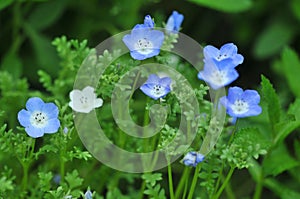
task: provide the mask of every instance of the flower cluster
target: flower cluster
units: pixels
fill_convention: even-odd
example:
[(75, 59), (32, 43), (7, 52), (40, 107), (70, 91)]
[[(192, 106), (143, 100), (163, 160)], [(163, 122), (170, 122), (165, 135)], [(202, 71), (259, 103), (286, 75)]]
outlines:
[[(216, 90), (220, 88), (228, 85), (238, 78), (238, 74), (235, 67), (242, 63), (244, 59), (243, 56), (237, 53), (237, 46), (232, 43), (229, 43), (222, 46), (220, 50), (210, 45), (206, 46), (203, 51), (204, 57), (204, 69), (198, 73), (198, 78), (207, 82), (212, 88)], [(221, 104), (226, 107), (228, 113), (231, 117), (235, 118), (239, 118), (259, 115), (261, 112), (261, 107), (258, 105), (260, 101), (260, 97), (256, 90), (248, 90), (244, 91), (238, 87), (229, 88), (228, 96), (223, 96), (220, 100)]]
[(228, 85), (238, 78), (239, 75), (235, 69), (236, 66), (242, 63), (244, 59), (243, 56), (237, 53), (237, 46), (232, 43), (229, 43), (222, 46), (220, 50), (210, 45), (206, 46), (203, 51), (204, 55), (204, 69), (198, 73), (198, 78), (208, 83), (212, 88), (216, 90), (220, 88)]
[[(27, 110), (23, 109), (18, 113), (18, 119), (20, 123), (25, 129), (26, 132), (30, 137), (35, 138), (41, 137), (45, 134), (51, 134), (57, 132), (60, 126), (60, 122), (58, 118), (59, 111), (57, 106), (53, 103), (44, 103), (43, 100), (37, 97), (34, 97), (27, 100), (26, 107)], [(70, 100), (69, 105), (74, 111), (84, 113), (88, 113), (95, 108), (102, 106), (103, 102), (102, 98), (97, 98), (93, 87), (87, 86), (82, 91), (78, 90), (74, 90), (70, 92)], [(67, 133), (68, 129), (66, 126), (61, 132)]]
[[(159, 54), (162, 45), (164, 41), (164, 33), (158, 30), (154, 30), (154, 21), (150, 15), (146, 15), (144, 19), (144, 23), (135, 25), (130, 34), (126, 34), (122, 39), (124, 43), (128, 48), (130, 50), (130, 54), (133, 59), (140, 60), (144, 60), (155, 56)], [(179, 30), (184, 18), (184, 16), (176, 11), (173, 11), (172, 15), (168, 18), (167, 23), (165, 28), (167, 33), (174, 33), (176, 34)]]
[(130, 51), (130, 53), (131, 57), (137, 60), (143, 60), (158, 55), (159, 53), (164, 40), (164, 33), (158, 30), (154, 30), (154, 22), (151, 17), (150, 15), (147, 15), (144, 20), (144, 24), (138, 24), (132, 29), (130, 34), (128, 34), (123, 37), (123, 41)]

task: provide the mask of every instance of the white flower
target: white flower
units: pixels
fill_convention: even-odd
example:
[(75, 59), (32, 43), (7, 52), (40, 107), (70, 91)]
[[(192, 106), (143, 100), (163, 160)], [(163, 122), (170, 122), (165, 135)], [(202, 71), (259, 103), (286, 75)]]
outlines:
[(74, 111), (84, 113), (88, 113), (94, 109), (95, 108), (101, 107), (103, 103), (103, 101), (101, 98), (97, 98), (96, 94), (94, 92), (95, 89), (89, 85), (82, 90), (74, 90), (70, 92), (70, 96), (71, 102), (70, 100), (69, 105)]

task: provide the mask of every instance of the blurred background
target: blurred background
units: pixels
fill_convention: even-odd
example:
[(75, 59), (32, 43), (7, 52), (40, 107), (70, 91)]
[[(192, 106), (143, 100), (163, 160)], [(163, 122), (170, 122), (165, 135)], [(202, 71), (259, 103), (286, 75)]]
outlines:
[(142, 23), (145, 15), (150, 13), (157, 23), (156, 26), (162, 26), (161, 21), (165, 21), (174, 9), (185, 16), (181, 31), (194, 39), (203, 45), (211, 44), (219, 48), (223, 43), (234, 42), (239, 48), (239, 52), (245, 56), (245, 62), (237, 68), (241, 77), (233, 84), (241, 85), (245, 88), (256, 88), (260, 81), (261, 72), (273, 81), (282, 81), (280, 85), (284, 86), (284, 81), (281, 80), (280, 69), (272, 67), (278, 58), (283, 47), (289, 45), (299, 53), (300, 47), (300, 0), (220, 0), (212, 2), (205, 0), (174, 1), (166, 0), (79, 0), (0, 0), (0, 48), (1, 70), (9, 71), (15, 78), (26, 77), (32, 88), (39, 88), (37, 70), (42, 69), (55, 77), (59, 68), (59, 58), (51, 42), (55, 37), (66, 35), (68, 39), (88, 40), (88, 46), (93, 47), (112, 35), (130, 29), (137, 23)]

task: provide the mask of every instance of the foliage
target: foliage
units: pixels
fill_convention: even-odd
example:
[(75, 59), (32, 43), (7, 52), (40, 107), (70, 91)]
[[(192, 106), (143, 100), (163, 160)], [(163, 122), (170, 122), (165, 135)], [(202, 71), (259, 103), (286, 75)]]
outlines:
[[(262, 0), (257, 1), (247, 0), (196, 0), (167, 2), (162, 0), (130, 1), (114, 0), (110, 1), (28, 0), (0, 0), (1, 35), (0, 58), (0, 198), (85, 198), (85, 192), (90, 189), (95, 199), (159, 198), (252, 198), (300, 198), (299, 186), (300, 182), (300, 87), (298, 75), (300, 74), (299, 45), (300, 0), (291, 0), (287, 2)], [(154, 17), (156, 26), (164, 26), (167, 16), (173, 8), (185, 15), (182, 32), (203, 43), (215, 43), (219, 46), (225, 42), (232, 41), (239, 44), (239, 52), (245, 56), (245, 65), (236, 67), (240, 74), (237, 84), (258, 89), (261, 99), (262, 114), (256, 117), (240, 119), (233, 125), (232, 118), (226, 117), (224, 127), (212, 150), (205, 157), (204, 161), (195, 168), (186, 167), (182, 162), (182, 155), (167, 168), (141, 174), (126, 173), (115, 170), (98, 161), (84, 146), (75, 126), (73, 112), (69, 105), (69, 93), (73, 89), (77, 74), (84, 61), (95, 62), (98, 68), (107, 67), (98, 81), (87, 77), (87, 81), (97, 81), (96, 95), (102, 98), (104, 102), (103, 107), (95, 111), (106, 136), (119, 147), (131, 152), (147, 152), (157, 149), (164, 149), (168, 161), (176, 155), (199, 150), (209, 128), (214, 108), (209, 95), (211, 90), (197, 79), (197, 72), (188, 61), (170, 52), (181, 38), (178, 34), (166, 34), (161, 53), (157, 56), (143, 62), (134, 60), (127, 54), (121, 56), (121, 50), (104, 50), (99, 54), (95, 45), (110, 36), (131, 28), (142, 19), (144, 15), (151, 13)], [(125, 96), (130, 96), (129, 107), (129, 114), (135, 123), (142, 126), (150, 123), (149, 113), (157, 114), (151, 106), (160, 105), (166, 108), (168, 114), (167, 121), (160, 129), (157, 134), (148, 140), (133, 138), (121, 130), (116, 121), (112, 122), (112, 109), (109, 102), (116, 88)], [(17, 113), (24, 107), (29, 97), (40, 97), (46, 102), (53, 102), (58, 106), (61, 125), (57, 133), (34, 139), (28, 136), (17, 120)], [(173, 90), (180, 89), (191, 91), (188, 96), (185, 92), (171, 92), (162, 100), (150, 100), (137, 89), (142, 82), (134, 82), (140, 78), (146, 81), (149, 70), (143, 70), (138, 74), (129, 71), (142, 64), (152, 62), (170, 66), (184, 77), (171, 86)], [(188, 139), (179, 125), (183, 118), (186, 119), (184, 127), (196, 129), (195, 137), (191, 145), (180, 145), (181, 141)], [(199, 105), (188, 112), (182, 112), (182, 106), (192, 107), (192, 102), (187, 99), (194, 93)], [(119, 83), (126, 76), (130, 77), (126, 82)], [(92, 60), (84, 60), (88, 55), (92, 55)], [(192, 91), (185, 85), (186, 81), (191, 85)], [(125, 126), (133, 123), (123, 120)], [(202, 64), (198, 64), (196, 69), (201, 70)], [(150, 166), (155, 165), (155, 158)]]

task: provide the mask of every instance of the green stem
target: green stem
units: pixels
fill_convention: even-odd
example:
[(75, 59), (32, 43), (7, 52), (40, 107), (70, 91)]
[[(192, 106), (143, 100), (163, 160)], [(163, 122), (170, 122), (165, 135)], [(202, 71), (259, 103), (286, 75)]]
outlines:
[(231, 167), (222, 185), (216, 194), (213, 198), (214, 199), (215, 199), (219, 198), (222, 193), (224, 189), (227, 185), (229, 183), (229, 179), (230, 180), (233, 173), (235, 169), (235, 167)]
[(186, 198), (186, 196), (188, 188), (188, 179), (187, 179), (184, 184), (186, 185), (184, 185), (184, 189), (183, 193), (182, 198)]
[(228, 199), (236, 199), (236, 198), (233, 191), (232, 190), (231, 184), (229, 182), (228, 184), (225, 188), (225, 189)]
[(196, 185), (198, 179), (198, 175), (201, 169), (201, 164), (196, 167), (192, 182), (188, 196), (188, 199), (192, 199)]
[(172, 174), (172, 170), (170, 162), (168, 164), (168, 173), (169, 187), (170, 199), (174, 199), (175, 198), (174, 196), (173, 183)]
[(260, 177), (259, 175), (258, 181), (256, 185), (255, 192), (253, 198), (254, 199), (259, 199), (261, 196), (263, 185), (263, 175), (261, 171), (260, 173)]
[(21, 163), (23, 170), (22, 185), (22, 189), (23, 191), (27, 190), (28, 178), (28, 174), (31, 163), (32, 162), (34, 157), (33, 157), (35, 145), (35, 139), (31, 138), (28, 139), (31, 139), (31, 143), (27, 148), (26, 150), (28, 151), (27, 156), (25, 152), (25, 155), (24, 159), (19, 159), (20, 163)]
[(178, 185), (176, 189), (175, 196), (176, 199), (178, 199), (179, 198), (183, 188), (186, 183), (187, 182), (190, 171), (190, 170), (186, 165), (183, 172), (183, 173), (181, 177)]
[(23, 163), (22, 165), (23, 169), (23, 173), (22, 184), (22, 189), (24, 192), (27, 188), (28, 180), (28, 176), (29, 166), (28, 161), (27, 163)]
[(140, 199), (143, 199), (144, 193), (145, 187), (146, 189), (146, 183), (144, 179), (141, 187), (140, 195)]

